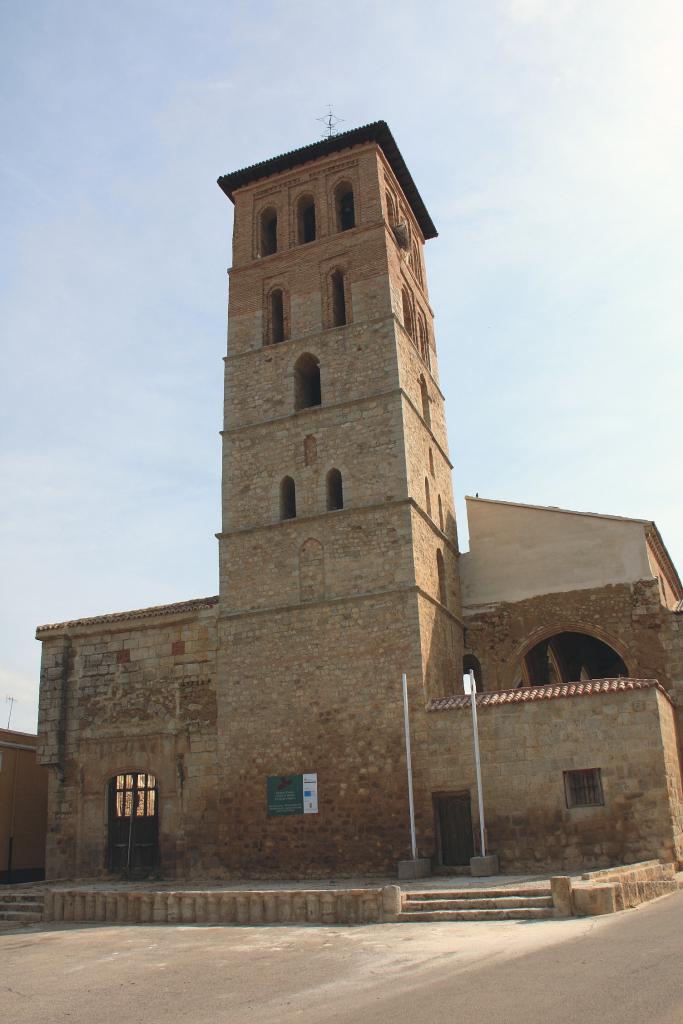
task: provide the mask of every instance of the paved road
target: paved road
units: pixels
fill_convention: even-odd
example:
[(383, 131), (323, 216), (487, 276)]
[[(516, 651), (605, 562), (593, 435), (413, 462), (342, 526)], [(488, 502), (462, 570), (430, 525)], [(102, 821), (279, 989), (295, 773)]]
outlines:
[(57, 926), (39, 930), (0, 934), (0, 1020), (13, 1024), (266, 1024), (352, 1024), (442, 1024), (468, 1021), (486, 1024), (683, 1024), (683, 981), (680, 966), (680, 938), (683, 921), (683, 892), (613, 917), (569, 921), (383, 925), (352, 928), (249, 927)]

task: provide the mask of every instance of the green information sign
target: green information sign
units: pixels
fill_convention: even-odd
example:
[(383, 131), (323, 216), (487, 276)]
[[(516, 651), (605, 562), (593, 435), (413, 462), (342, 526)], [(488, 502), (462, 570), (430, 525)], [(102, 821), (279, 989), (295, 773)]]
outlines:
[(277, 816), (304, 813), (303, 780), (303, 774), (268, 777), (267, 782), (267, 812), (269, 816)]

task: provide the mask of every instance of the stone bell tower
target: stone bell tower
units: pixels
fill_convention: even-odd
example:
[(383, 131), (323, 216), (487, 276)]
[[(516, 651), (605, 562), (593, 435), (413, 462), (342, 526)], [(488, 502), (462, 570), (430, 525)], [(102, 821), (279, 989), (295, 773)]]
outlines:
[[(423, 243), (437, 233), (386, 123), (376, 122), (222, 177), (218, 184), (235, 205), (225, 384), (218, 674), (218, 771), (227, 780), (217, 808), (221, 855), (228, 869), (258, 871), (386, 870), (407, 854), (407, 804), (401, 704), (401, 673), (407, 673), (417, 730), (426, 700), (452, 692), (461, 673), (462, 645), (455, 517), (444, 413), (423, 258)], [(319, 813), (296, 817), (266, 817), (266, 777), (309, 771), (318, 773)], [(415, 767), (418, 827), (431, 831), (431, 796), (421, 790), (419, 763)]]

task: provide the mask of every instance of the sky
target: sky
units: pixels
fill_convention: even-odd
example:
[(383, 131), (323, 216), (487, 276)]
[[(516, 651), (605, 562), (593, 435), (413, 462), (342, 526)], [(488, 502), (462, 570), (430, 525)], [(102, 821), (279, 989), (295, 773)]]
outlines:
[(384, 118), (389, 124), (440, 234), (425, 251), (463, 547), (468, 545), (463, 494), (655, 519), (674, 560), (683, 566), (683, 475), (680, 456), (681, 306), (683, 215), (683, 7), (678, 0), (455, 0), (233, 2), (45, 0), (0, 0), (0, 298), (1, 562), (0, 726), (5, 726), (13, 695), (12, 727), (32, 732), (36, 726), (40, 646), (34, 638), (35, 625), (217, 593), (222, 377), (233, 208), (214, 183), (219, 175), (317, 140), (321, 118), (331, 103), (343, 130)]

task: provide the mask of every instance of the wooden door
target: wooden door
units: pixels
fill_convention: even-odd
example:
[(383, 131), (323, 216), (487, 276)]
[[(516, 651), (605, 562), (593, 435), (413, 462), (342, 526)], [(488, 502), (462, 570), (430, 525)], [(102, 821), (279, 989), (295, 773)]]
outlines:
[(144, 875), (153, 869), (158, 862), (158, 793), (155, 776), (145, 772), (132, 772), (118, 775), (109, 781), (109, 821), (108, 866), (110, 871), (120, 871), (129, 875)]
[(474, 854), (470, 793), (456, 794), (435, 797), (437, 823), (440, 851), (440, 863), (444, 866), (469, 866), (470, 859)]

